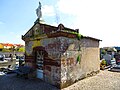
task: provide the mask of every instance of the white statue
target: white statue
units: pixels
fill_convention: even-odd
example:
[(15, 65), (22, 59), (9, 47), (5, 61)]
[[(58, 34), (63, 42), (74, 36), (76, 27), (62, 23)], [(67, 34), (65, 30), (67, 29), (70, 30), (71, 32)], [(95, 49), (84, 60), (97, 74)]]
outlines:
[(37, 17), (40, 19), (42, 16), (41, 8), (42, 6), (40, 2), (39, 1), (39, 5), (37, 9), (36, 10)]

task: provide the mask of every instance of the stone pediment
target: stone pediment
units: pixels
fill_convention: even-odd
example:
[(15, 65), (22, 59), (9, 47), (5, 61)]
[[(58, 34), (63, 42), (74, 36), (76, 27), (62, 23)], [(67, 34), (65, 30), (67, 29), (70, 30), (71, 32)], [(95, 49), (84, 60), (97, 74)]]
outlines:
[(22, 37), (23, 40), (26, 40), (29, 39), (27, 40), (34, 39), (36, 38), (36, 39), (41, 36), (45, 35), (44, 28), (45, 26), (39, 23), (35, 23), (37, 24), (34, 24), (32, 28), (23, 36)]
[(49, 38), (54, 37), (57, 37), (62, 36), (74, 38), (77, 36), (75, 35), (79, 33), (79, 30), (75, 30), (64, 27), (64, 25), (63, 24), (59, 24), (58, 27), (53, 26), (45, 24), (39, 23), (40, 22), (36, 23), (35, 23), (31, 29), (23, 36), (22, 37), (23, 40), (26, 41), (37, 39), (47, 38), (45, 37)]

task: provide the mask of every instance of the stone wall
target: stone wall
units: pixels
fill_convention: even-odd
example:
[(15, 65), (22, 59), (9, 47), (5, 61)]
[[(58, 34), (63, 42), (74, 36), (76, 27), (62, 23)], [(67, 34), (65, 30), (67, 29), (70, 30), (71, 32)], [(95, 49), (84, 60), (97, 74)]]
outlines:
[(100, 70), (100, 61), (99, 52), (99, 48), (96, 48), (90, 47), (88, 48), (83, 48), (82, 56), (81, 61), (81, 68), (85, 73), (86, 75), (92, 72), (92, 71), (96, 71)]
[[(93, 72), (99, 71), (99, 40), (92, 38), (88, 37), (84, 37), (84, 38), (80, 35), (79, 36), (79, 32), (80, 31), (67, 28), (66, 28), (61, 24), (56, 27), (44, 24), (36, 23), (34, 25), (22, 38), (25, 42), (25, 51), (26, 49), (25, 56), (25, 60), (28, 65), (38, 70), (38, 69), (42, 71), (40, 74), (42, 77), (41, 79), (47, 82), (60, 88), (63, 88), (70, 85), (79, 80), (86, 77)], [(80, 36), (84, 39), (81, 40), (77, 40), (80, 39)]]
[[(63, 69), (61, 65), (63, 65), (60, 63), (62, 63), (66, 66), (70, 65), (71, 68), (75, 63), (77, 61), (73, 61), (75, 60), (73, 56), (72, 59), (70, 56), (78, 55), (75, 53), (78, 53), (79, 45), (78, 46), (79, 42), (77, 39), (72, 39), (64, 37), (56, 37), (58, 38), (53, 38), (45, 39), (41, 40), (41, 45), (44, 46), (46, 51), (47, 51), (48, 55), (48, 58), (50, 59), (45, 58), (45, 61), (48, 61), (44, 64), (45, 68), (44, 69), (45, 81), (50, 83), (58, 87), (59, 88), (61, 88), (61, 82), (63, 81), (61, 77), (63, 76), (61, 75), (65, 72), (62, 73), (63, 70), (61, 69)], [(68, 56), (67, 53), (68, 55), (67, 50), (71, 50), (71, 54), (70, 51)], [(65, 60), (65, 62), (68, 61), (67, 63), (64, 63), (64, 58)], [(74, 55), (73, 53), (72, 51), (74, 51)], [(66, 57), (67, 55), (67, 59)], [(78, 44), (75, 44), (76, 43)], [(52, 63), (53, 62), (55, 63)]]
[(80, 41), (74, 38), (60, 37), (57, 37), (53, 38), (45, 38), (40, 40), (28, 41), (26, 43), (26, 62), (27, 64), (36, 68), (37, 68), (35, 58), (35, 52), (36, 50), (40, 50), (44, 51), (44, 68), (43, 72), (44, 74), (44, 78), (43, 80), (47, 82), (60, 88), (63, 88), (68, 86), (83, 78), (87, 77), (90, 73), (99, 71), (99, 42), (94, 40), (83, 38), (80, 43)]
[[(74, 42), (73, 44), (69, 44), (69, 47), (67, 51), (66, 49), (66, 57), (64, 56), (61, 57), (61, 88), (67, 87), (68, 86), (74, 83), (79, 80), (91, 75), (91, 76), (99, 72), (100, 68), (99, 59), (100, 61), (99, 56), (99, 42), (94, 40), (88, 39), (82, 39), (80, 43), (76, 43)], [(81, 47), (79, 51), (79, 49), (77, 50), (71, 48), (73, 48), (77, 45), (75, 44), (79, 44), (77, 46), (80, 44)], [(80, 55), (80, 59), (79, 61), (77, 60)]]
[(44, 39), (31, 41), (27, 41), (25, 47), (26, 45), (26, 54), (25, 52), (26, 57), (25, 58), (26, 64), (36, 69), (37, 68), (36, 59), (36, 51), (42, 51), (44, 52), (44, 56), (42, 57), (44, 57), (43, 70), (44, 78), (43, 80), (54, 85), (59, 87), (60, 85), (60, 81), (61, 63), (60, 61), (62, 49), (61, 43), (59, 38), (46, 38)]
[(85, 38), (81, 40), (82, 46), (82, 54), (81, 67), (86, 73), (86, 74), (91, 72), (94, 71), (100, 70), (100, 54), (99, 45), (99, 41), (94, 40), (94, 39)]

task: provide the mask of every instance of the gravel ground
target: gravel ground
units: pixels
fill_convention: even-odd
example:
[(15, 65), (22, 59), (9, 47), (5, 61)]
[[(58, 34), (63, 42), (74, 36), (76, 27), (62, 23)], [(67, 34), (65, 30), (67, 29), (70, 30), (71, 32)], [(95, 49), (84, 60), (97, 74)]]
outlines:
[[(83, 79), (84, 80), (81, 80), (78, 82), (66, 88), (62, 89), (63, 90), (120, 90), (120, 72), (111, 72), (106, 70), (104, 71), (99, 71), (101, 72), (97, 74), (97, 75)], [(16, 77), (16, 75), (14, 74), (10, 74), (12, 75), (8, 75), (0, 76), (0, 90), (58, 90), (57, 88), (40, 80), (36, 79), (25, 79)]]
[(61, 90), (120, 90), (120, 72), (111, 72), (106, 70), (104, 71), (100, 71), (100, 73), (94, 76), (86, 78), (68, 87)]
[(0, 76), (0, 90), (59, 90), (57, 88), (49, 84), (37, 79), (26, 79), (21, 77), (17, 77), (16, 74), (8, 74), (10, 75), (6, 75)]

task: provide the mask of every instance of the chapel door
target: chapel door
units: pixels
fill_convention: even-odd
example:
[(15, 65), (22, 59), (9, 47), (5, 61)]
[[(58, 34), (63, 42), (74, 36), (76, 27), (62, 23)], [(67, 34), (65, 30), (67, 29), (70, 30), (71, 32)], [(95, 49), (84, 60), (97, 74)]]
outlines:
[(44, 52), (39, 50), (40, 51), (36, 51), (36, 58), (37, 70), (37, 78), (42, 79), (42, 81), (44, 76), (43, 75), (43, 69), (44, 63), (43, 65), (44, 59)]

